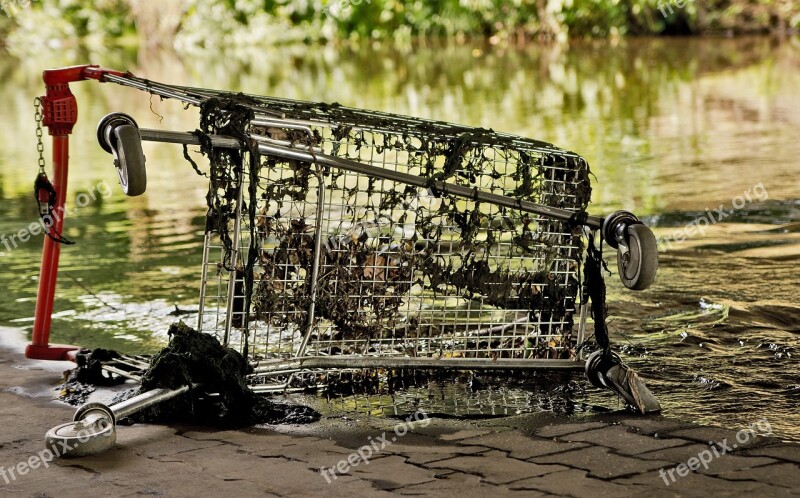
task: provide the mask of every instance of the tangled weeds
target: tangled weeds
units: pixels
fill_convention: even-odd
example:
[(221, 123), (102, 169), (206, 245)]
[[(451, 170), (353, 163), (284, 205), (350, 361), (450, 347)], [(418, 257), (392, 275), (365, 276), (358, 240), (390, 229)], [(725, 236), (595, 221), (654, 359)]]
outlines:
[(113, 376), (103, 371), (102, 367), (103, 363), (119, 357), (118, 353), (112, 350), (98, 348), (93, 350), (81, 349), (76, 355), (77, 368), (65, 372), (65, 383), (55, 388), (59, 392), (58, 399), (71, 405), (76, 406), (85, 403), (90, 395), (96, 390), (95, 386), (108, 386), (117, 385), (124, 382), (124, 378)]
[[(411, 271), (410, 260), (412, 253), (401, 247), (393, 247), (378, 251), (362, 243), (358, 238), (331, 238), (321, 249), (321, 273), (317, 283), (316, 316), (332, 321), (340, 333), (346, 331), (352, 337), (368, 338), (378, 336), (385, 325), (397, 316), (404, 295), (411, 286)], [(307, 236), (310, 227), (302, 220), (295, 220), (286, 226), (268, 221), (265, 225), (265, 232), (276, 234), (280, 242), (274, 250), (261, 252), (261, 265), (263, 272), (258, 278), (253, 304), (258, 319), (268, 318), (275, 325), (283, 327), (305, 324), (310, 300), (310, 271), (314, 259), (313, 239)], [(275, 310), (292, 310), (292, 313), (274, 313)], [(289, 275), (288, 279), (274, 278), (280, 274)], [(370, 309), (370, 314), (356, 312), (365, 308)]]
[(200, 333), (180, 321), (169, 328), (170, 344), (153, 357), (149, 368), (142, 378), (141, 388), (128, 391), (112, 399), (112, 404), (120, 402), (142, 392), (158, 388), (174, 389), (198, 383), (199, 387), (185, 394), (138, 412), (130, 417), (131, 421), (173, 423), (186, 423), (231, 428), (263, 423), (310, 423), (319, 419), (319, 414), (310, 408), (274, 402), (261, 397), (247, 387), (246, 377), (253, 369), (241, 354), (234, 350), (223, 346), (211, 335)]

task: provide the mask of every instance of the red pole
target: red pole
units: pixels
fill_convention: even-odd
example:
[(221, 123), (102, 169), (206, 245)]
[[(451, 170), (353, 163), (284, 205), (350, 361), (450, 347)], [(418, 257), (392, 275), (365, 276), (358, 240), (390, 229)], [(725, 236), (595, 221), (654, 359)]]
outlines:
[[(42, 256), (42, 261), (32, 338), (31, 344), (27, 346), (25, 354), (30, 358), (53, 360), (69, 360), (72, 352), (78, 349), (76, 346), (50, 345), (49, 340), (52, 313), (53, 309), (60, 253), (60, 244), (49, 237), (45, 237)], [(57, 193), (56, 203), (53, 214), (54, 218), (53, 227), (58, 234), (63, 233), (64, 222), (66, 213), (65, 208), (65, 201), (67, 189), (69, 146), (69, 135), (53, 136), (53, 167), (54, 173), (53, 186)]]
[[(78, 117), (77, 103), (69, 88), (69, 83), (89, 79), (102, 80), (107, 73), (123, 77), (124, 73), (101, 68), (95, 65), (83, 65), (43, 71), (43, 78), (46, 88), (46, 95), (42, 97), (43, 113), (43, 124), (53, 138), (53, 186), (57, 195), (53, 213), (54, 220), (52, 227), (57, 235), (63, 233), (67, 187), (69, 152), (69, 137)], [(73, 360), (75, 351), (80, 349), (76, 346), (54, 345), (49, 343), (60, 252), (60, 244), (46, 236), (44, 242), (34, 322), (31, 344), (26, 347), (25, 354), (28, 358), (51, 360)]]

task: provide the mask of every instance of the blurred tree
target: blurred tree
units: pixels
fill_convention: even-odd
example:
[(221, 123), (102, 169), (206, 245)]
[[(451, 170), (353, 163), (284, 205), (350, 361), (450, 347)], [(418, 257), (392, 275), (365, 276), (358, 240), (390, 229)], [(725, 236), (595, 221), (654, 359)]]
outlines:
[(250, 47), (281, 43), (312, 42), (360, 38), (408, 41), (415, 37), (443, 37), (461, 39), (468, 37), (487, 37), (494, 43), (506, 40), (562, 41), (570, 37), (602, 37), (623, 35), (786, 32), (800, 28), (800, 5), (793, 0), (182, 0), (39, 0), (18, 11), (14, 18), (0, 19), (0, 34), (15, 51), (24, 53), (44, 44), (69, 44), (79, 42), (100, 48), (138, 32), (138, 41), (145, 46), (174, 46), (182, 51), (227, 47)]

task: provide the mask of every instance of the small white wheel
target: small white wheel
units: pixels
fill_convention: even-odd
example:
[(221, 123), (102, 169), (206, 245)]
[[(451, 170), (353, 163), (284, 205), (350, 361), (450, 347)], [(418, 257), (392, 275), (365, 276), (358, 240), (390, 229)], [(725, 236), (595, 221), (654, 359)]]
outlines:
[(45, 434), (45, 446), (55, 457), (66, 458), (73, 458), (97, 454), (110, 448), (116, 443), (116, 431), (113, 414), (104, 405), (92, 403), (83, 407), (76, 415), (82, 419), (55, 426)]

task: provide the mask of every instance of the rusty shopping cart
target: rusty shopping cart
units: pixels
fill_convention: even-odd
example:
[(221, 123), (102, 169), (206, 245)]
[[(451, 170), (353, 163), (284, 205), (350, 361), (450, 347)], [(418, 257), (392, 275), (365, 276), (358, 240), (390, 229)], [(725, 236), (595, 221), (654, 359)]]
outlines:
[[(78, 109), (68, 83), (88, 79), (122, 85), (201, 108), (201, 123), (196, 133), (140, 129), (131, 117), (117, 112), (105, 117), (97, 129), (101, 145), (113, 155), (124, 191), (136, 196), (147, 188), (142, 140), (198, 146), (210, 163), (208, 204), (197, 329), (244, 353), (256, 367), (250, 381), (257, 392), (280, 392), (308, 388), (321, 374), (352, 369), (498, 370), (587, 368), (591, 381), (606, 388), (624, 382), (608, 373), (619, 361), (608, 347), (598, 238), (617, 250), (619, 274), (628, 289), (644, 289), (653, 282), (657, 266), (655, 237), (633, 214), (621, 211), (603, 218), (586, 214), (591, 192), (589, 166), (582, 157), (549, 144), (489, 130), (331, 105), (167, 85), (90, 65), (45, 72), (44, 123), (53, 135), (56, 203), (63, 203), (67, 163), (66, 142)], [(69, 357), (71, 349), (48, 345), (52, 296), (58, 260), (58, 240), (46, 239), (31, 357)], [(593, 336), (601, 349), (586, 361), (585, 346)], [(594, 317), (594, 334), (585, 330), (590, 310)], [(51, 231), (61, 233), (64, 220), (57, 220)]]

